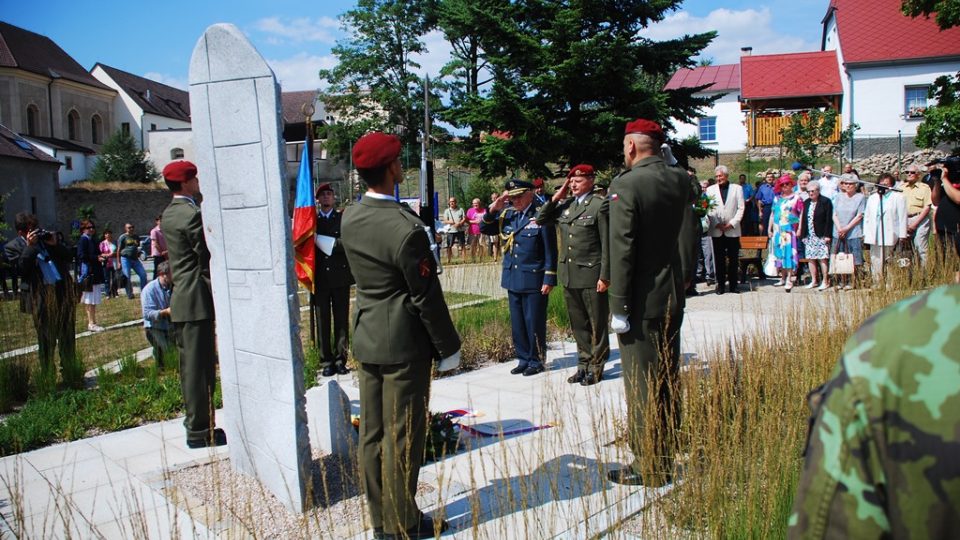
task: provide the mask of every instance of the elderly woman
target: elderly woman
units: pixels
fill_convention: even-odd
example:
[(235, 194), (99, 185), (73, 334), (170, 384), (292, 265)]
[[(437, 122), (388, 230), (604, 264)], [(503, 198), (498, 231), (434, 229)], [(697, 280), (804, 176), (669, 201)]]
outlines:
[[(830, 249), (830, 244), (833, 233), (833, 207), (830, 198), (820, 196), (820, 185), (818, 181), (810, 181), (807, 186), (808, 197), (803, 204), (803, 212), (801, 217), (799, 237), (804, 245), (806, 258), (810, 261), (809, 266), (812, 281), (805, 287), (809, 289), (816, 287), (819, 292), (831, 288), (828, 271), (828, 264)], [(820, 282), (817, 287), (818, 277)]]
[(784, 174), (777, 182), (774, 189), (778, 195), (774, 199), (770, 221), (767, 227), (768, 235), (771, 240), (771, 247), (781, 279), (774, 286), (784, 286), (787, 293), (793, 288), (793, 275), (797, 268), (798, 262), (798, 251), (796, 230), (803, 207), (803, 201), (795, 191), (795, 182), (789, 174)]
[(812, 173), (809, 171), (802, 171), (797, 178), (797, 186), (798, 194), (802, 200), (806, 201), (809, 197), (808, 190), (808, 186), (812, 178)]
[(101, 263), (99, 246), (95, 238), (95, 224), (89, 220), (83, 220), (80, 224), (80, 229), (82, 233), (77, 245), (77, 260), (81, 262), (78, 280), (83, 290), (80, 302), (85, 308), (88, 323), (87, 327), (90, 332), (101, 332), (105, 329), (97, 324), (96, 313), (96, 306), (100, 304), (102, 299), (102, 288), (104, 280), (104, 270)]
[[(844, 174), (840, 177), (839, 192), (833, 200), (834, 206), (833, 220), (834, 226), (831, 247), (831, 253), (838, 253), (841, 249), (845, 253), (852, 253), (854, 262), (855, 272), (863, 265), (863, 229), (862, 224), (866, 199), (859, 190), (859, 178), (852, 174)], [(846, 290), (853, 289), (853, 275), (835, 275), (836, 287)]]
[(885, 259), (892, 255), (894, 247), (904, 239), (908, 237), (906, 225), (907, 221), (906, 206), (906, 200), (900, 193), (887, 189), (893, 187), (895, 180), (892, 174), (884, 173), (879, 176), (878, 181), (880, 188), (867, 199), (864, 214), (864, 242), (870, 246), (871, 273), (875, 281), (879, 281), (883, 274), (883, 267)]

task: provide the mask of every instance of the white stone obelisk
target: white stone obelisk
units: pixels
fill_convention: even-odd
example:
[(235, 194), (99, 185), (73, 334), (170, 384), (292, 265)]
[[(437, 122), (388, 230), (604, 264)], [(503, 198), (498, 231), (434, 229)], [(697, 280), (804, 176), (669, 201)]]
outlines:
[(233, 467), (258, 479), (289, 508), (297, 512), (307, 509), (310, 451), (306, 420), (296, 278), (294, 274), (290, 219), (286, 207), (288, 189), (283, 170), (283, 142), (281, 138), (279, 90), (274, 75), (262, 57), (234, 25), (218, 24), (209, 27), (196, 45), (191, 60), (189, 78), (193, 137), (203, 197), (202, 210), (206, 240), (211, 256), (211, 271), (223, 399), (230, 458)]

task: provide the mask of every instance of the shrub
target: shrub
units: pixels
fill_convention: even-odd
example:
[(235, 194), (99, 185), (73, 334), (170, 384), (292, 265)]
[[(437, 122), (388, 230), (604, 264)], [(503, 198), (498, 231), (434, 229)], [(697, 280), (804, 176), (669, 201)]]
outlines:
[(10, 411), (13, 405), (17, 403), (26, 401), (29, 394), (30, 374), (30, 369), (27, 363), (15, 358), (12, 358), (5, 361), (0, 361), (0, 412), (5, 412)]

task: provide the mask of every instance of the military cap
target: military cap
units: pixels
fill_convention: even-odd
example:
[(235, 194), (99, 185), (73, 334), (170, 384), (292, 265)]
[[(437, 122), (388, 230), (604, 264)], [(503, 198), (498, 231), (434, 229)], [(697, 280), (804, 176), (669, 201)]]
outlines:
[(644, 119), (638, 119), (626, 124), (625, 130), (625, 134), (641, 133), (658, 139), (664, 139), (664, 133), (660, 125), (652, 121)]
[(319, 197), (322, 192), (328, 191), (332, 192), (334, 191), (329, 182), (327, 182), (320, 184), (317, 188), (315, 194), (315, 196)]
[(366, 169), (375, 169), (385, 167), (397, 159), (402, 145), (398, 137), (380, 132), (371, 132), (360, 138), (353, 147), (352, 152), (353, 163), (357, 168)]
[(514, 178), (507, 181), (504, 188), (508, 191), (508, 196), (514, 196), (519, 195), (529, 190), (534, 189), (534, 185), (528, 182)]
[(162, 175), (166, 181), (180, 183), (188, 181), (196, 177), (197, 173), (197, 167), (192, 162), (184, 160), (172, 161), (163, 168)]
[(586, 164), (580, 164), (572, 167), (568, 173), (567, 177), (571, 178), (575, 176), (590, 177), (595, 176), (595, 171), (592, 165)]

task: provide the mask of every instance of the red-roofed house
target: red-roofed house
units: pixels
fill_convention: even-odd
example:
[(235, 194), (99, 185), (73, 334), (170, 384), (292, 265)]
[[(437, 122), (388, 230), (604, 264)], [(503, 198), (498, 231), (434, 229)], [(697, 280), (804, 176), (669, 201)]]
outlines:
[(698, 137), (705, 146), (721, 153), (742, 152), (747, 141), (738, 93), (741, 87), (740, 64), (728, 64), (716, 66), (703, 66), (691, 69), (682, 69), (675, 73), (665, 87), (665, 90), (705, 87), (696, 94), (711, 97), (722, 94), (695, 124), (687, 124), (675, 123), (677, 138), (682, 139), (692, 136)]
[(908, 138), (914, 136), (927, 104), (927, 91), (932, 82), (941, 75), (955, 75), (960, 69), (960, 26), (941, 31), (933, 19), (907, 17), (900, 12), (901, 0), (831, 0), (823, 22), (822, 50), (836, 51), (844, 94), (842, 108), (844, 126), (856, 122), (860, 127), (858, 137), (873, 136), (895, 137), (899, 131)]
[[(898, 133), (903, 135), (904, 149), (912, 149), (912, 140), (927, 104), (927, 90), (938, 76), (960, 73), (960, 27), (940, 31), (933, 19), (905, 17), (900, 11), (900, 0), (831, 0), (823, 21), (822, 51), (768, 55), (743, 55), (739, 64), (683, 69), (677, 72), (665, 87), (666, 91), (710, 85), (696, 95), (711, 95), (723, 90), (731, 93), (706, 110), (696, 125), (678, 124), (677, 136), (699, 135), (705, 146), (715, 148), (721, 153), (742, 152), (745, 146), (777, 146), (780, 140), (779, 130), (787, 125), (790, 113), (815, 108), (833, 107), (842, 113), (835, 133), (855, 122), (860, 127), (847, 153), (859, 158), (864, 145), (857, 146), (856, 141), (870, 138), (874, 148), (879, 140), (893, 142), (892, 151), (896, 151)], [(734, 68), (739, 68), (737, 83), (732, 82)], [(732, 101), (739, 106), (736, 110), (726, 105)]]

